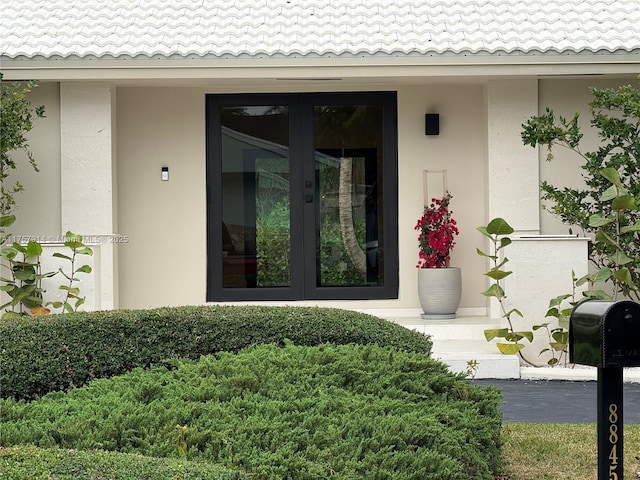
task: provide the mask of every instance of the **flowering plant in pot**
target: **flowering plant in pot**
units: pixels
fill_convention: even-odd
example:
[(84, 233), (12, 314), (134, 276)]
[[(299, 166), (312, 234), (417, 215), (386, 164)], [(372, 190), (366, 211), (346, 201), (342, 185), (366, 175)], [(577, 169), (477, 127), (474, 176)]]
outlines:
[(453, 212), (449, 210), (449, 206), (452, 195), (447, 191), (442, 199), (433, 198), (430, 206), (425, 206), (422, 216), (418, 220), (414, 230), (421, 231), (418, 237), (419, 247), (419, 260), (416, 268), (444, 268), (449, 267), (451, 251), (455, 245), (455, 238), (459, 233), (456, 222), (452, 217)]
[(452, 250), (456, 243), (455, 238), (459, 233), (457, 223), (452, 216), (452, 212), (449, 207), (452, 196), (448, 190), (442, 198), (434, 198), (430, 205), (425, 206), (423, 213), (416, 223), (415, 230), (420, 232), (418, 236), (419, 252), (419, 259), (417, 264), (419, 297), (421, 305), (424, 311), (422, 318), (454, 318), (461, 299), (461, 272), (459, 268), (450, 267), (450, 257)]

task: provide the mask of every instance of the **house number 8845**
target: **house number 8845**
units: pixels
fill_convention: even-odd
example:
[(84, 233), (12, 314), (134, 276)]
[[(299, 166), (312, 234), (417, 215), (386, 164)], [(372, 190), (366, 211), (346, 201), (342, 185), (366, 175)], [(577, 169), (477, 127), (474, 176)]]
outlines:
[(618, 480), (618, 473), (616, 472), (618, 467), (618, 458), (617, 447), (619, 438), (618, 433), (618, 406), (613, 403), (609, 405), (609, 442), (611, 446), (609, 457), (610, 462), (609, 467), (609, 480)]

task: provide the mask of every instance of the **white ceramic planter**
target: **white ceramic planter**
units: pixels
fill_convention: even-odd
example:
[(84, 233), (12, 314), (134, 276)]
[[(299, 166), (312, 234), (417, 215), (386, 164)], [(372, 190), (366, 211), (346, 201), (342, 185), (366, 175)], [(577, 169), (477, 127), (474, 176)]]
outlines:
[(447, 268), (424, 268), (418, 269), (418, 291), (420, 303), (424, 313), (420, 316), (425, 319), (451, 319), (456, 317), (456, 312), (460, 303), (462, 292), (462, 286), (461, 269), (458, 267), (451, 267)]

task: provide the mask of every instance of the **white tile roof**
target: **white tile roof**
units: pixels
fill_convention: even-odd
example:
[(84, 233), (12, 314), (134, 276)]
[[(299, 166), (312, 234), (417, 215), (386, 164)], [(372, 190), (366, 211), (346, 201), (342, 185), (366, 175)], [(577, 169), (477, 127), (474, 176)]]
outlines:
[(0, 56), (13, 59), (25, 58), (148, 57), (156, 58), (207, 57), (425, 55), (459, 55), (573, 53), (640, 53), (640, 1), (636, 0), (238, 0), (0, 0)]

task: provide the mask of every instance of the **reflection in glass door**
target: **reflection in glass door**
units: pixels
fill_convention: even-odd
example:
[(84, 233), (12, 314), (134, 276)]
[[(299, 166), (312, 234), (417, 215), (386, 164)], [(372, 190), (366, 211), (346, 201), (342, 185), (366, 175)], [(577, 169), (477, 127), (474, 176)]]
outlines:
[(223, 287), (248, 288), (286, 286), (291, 285), (290, 266), (290, 213), (288, 127), (288, 108), (281, 106), (236, 106), (221, 108), (222, 143), (222, 222), (223, 246), (222, 261)]
[(208, 300), (397, 298), (397, 194), (396, 97), (392, 93), (333, 94), (252, 95), (208, 95), (208, 164)]
[(314, 107), (314, 149), (316, 153), (315, 165), (318, 194), (316, 222), (318, 227), (316, 246), (319, 251), (316, 286), (358, 286), (383, 284), (382, 270), (384, 246), (381, 232), (383, 216), (380, 208), (382, 191), (377, 188), (383, 181), (378, 174), (382, 172), (383, 132), (382, 106), (378, 105), (348, 104), (344, 105), (323, 105)]

